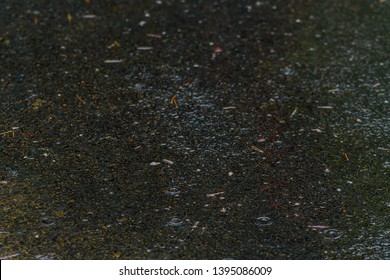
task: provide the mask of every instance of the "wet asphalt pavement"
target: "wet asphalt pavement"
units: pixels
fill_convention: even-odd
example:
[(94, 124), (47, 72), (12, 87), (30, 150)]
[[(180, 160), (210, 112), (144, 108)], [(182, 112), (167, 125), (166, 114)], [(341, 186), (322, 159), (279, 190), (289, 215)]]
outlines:
[(0, 258), (11, 259), (389, 259), (390, 120), (389, 101), (390, 2), (369, 0), (315, 1), (266, 1), (158, 1), (2, 1), (0, 8), (0, 206)]

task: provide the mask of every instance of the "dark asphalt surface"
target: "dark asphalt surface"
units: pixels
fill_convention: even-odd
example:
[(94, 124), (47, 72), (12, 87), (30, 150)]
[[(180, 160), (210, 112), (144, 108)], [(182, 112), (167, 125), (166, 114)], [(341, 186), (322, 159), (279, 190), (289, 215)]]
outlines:
[(369, 0), (313, 1), (308, 0), (222, 1), (158, 1), (7, 1), (0, 4), (0, 207), (0, 259), (389, 259), (390, 118), (389, 103), (390, 2)]

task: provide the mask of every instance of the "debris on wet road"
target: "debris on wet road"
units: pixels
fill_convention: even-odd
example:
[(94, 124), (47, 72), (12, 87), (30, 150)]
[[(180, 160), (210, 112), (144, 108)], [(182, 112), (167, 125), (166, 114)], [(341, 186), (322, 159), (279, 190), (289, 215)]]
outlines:
[(0, 12), (0, 120), (0, 201), (2, 212), (0, 220), (1, 259), (388, 259), (389, 232), (388, 227), (390, 165), (389, 54), (390, 2), (384, 1), (356, 0), (303, 2), (298, 0), (234, 1), (80, 1), (39, 2), (24, 1), (22, 5), (6, 0)]

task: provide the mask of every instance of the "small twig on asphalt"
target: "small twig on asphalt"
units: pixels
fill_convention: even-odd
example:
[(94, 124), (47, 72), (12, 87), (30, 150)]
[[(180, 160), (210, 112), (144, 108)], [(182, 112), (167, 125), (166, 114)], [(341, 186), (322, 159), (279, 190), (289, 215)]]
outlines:
[(290, 117), (291, 118), (297, 113), (298, 109), (298, 108), (297, 106), (291, 114)]
[(258, 148), (257, 147), (252, 145), (251, 148), (258, 152), (263, 153), (264, 153), (264, 151)]
[(148, 47), (144, 46), (146, 47), (137, 47), (137, 50), (142, 51), (146, 51), (153, 50), (153, 47)]
[(228, 107), (224, 107), (222, 108), (223, 110), (236, 109), (236, 107), (232, 106)]
[(107, 64), (116, 63), (121, 63), (124, 61), (120, 59), (107, 59), (109, 60), (104, 60), (104, 63), (109, 63)]
[(333, 109), (333, 106), (317, 106), (318, 109)]
[(205, 195), (208, 197), (214, 197), (218, 195), (226, 193), (223, 191), (221, 192), (219, 192)]
[(152, 38), (156, 38), (160, 39), (162, 36), (158, 34), (153, 34), (149, 33), (145, 36)]
[(86, 101), (84, 100), (77, 94), (76, 97), (82, 104), (86, 104)]
[(171, 104), (174, 104), (175, 108), (178, 108), (179, 107), (176, 99), (176, 95), (175, 95), (171, 98), (171, 102), (170, 100)]
[(67, 16), (68, 23), (72, 23), (71, 22), (73, 18), (72, 16), (68, 11)]

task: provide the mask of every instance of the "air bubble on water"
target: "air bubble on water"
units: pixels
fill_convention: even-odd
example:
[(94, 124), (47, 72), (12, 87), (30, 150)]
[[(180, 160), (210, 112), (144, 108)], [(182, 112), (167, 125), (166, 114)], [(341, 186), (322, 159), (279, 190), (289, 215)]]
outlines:
[(180, 190), (178, 188), (174, 187), (169, 187), (165, 193), (166, 194), (170, 196), (173, 196), (178, 197), (180, 193)]
[(335, 229), (324, 229), (326, 230), (322, 231), (322, 235), (323, 235), (325, 239), (334, 240), (339, 239), (342, 235), (342, 234), (339, 230)]
[(177, 227), (175, 228), (183, 226), (184, 222), (180, 219), (176, 217), (173, 217), (166, 225), (170, 227)]
[(286, 75), (286, 76), (290, 76), (294, 74), (294, 70), (292, 68), (288, 67), (285, 67), (281, 69), (282, 73)]
[(9, 173), (10, 175), (16, 177), (14, 176), (18, 176), (18, 171), (16, 170), (10, 170)]
[(42, 220), (42, 223), (46, 226), (52, 226), (56, 224), (55, 221), (54, 217), (50, 216), (44, 216), (46, 217), (42, 217), (41, 222)]
[(273, 224), (273, 223), (270, 218), (265, 216), (261, 216), (256, 219), (256, 225), (262, 227), (269, 226)]

